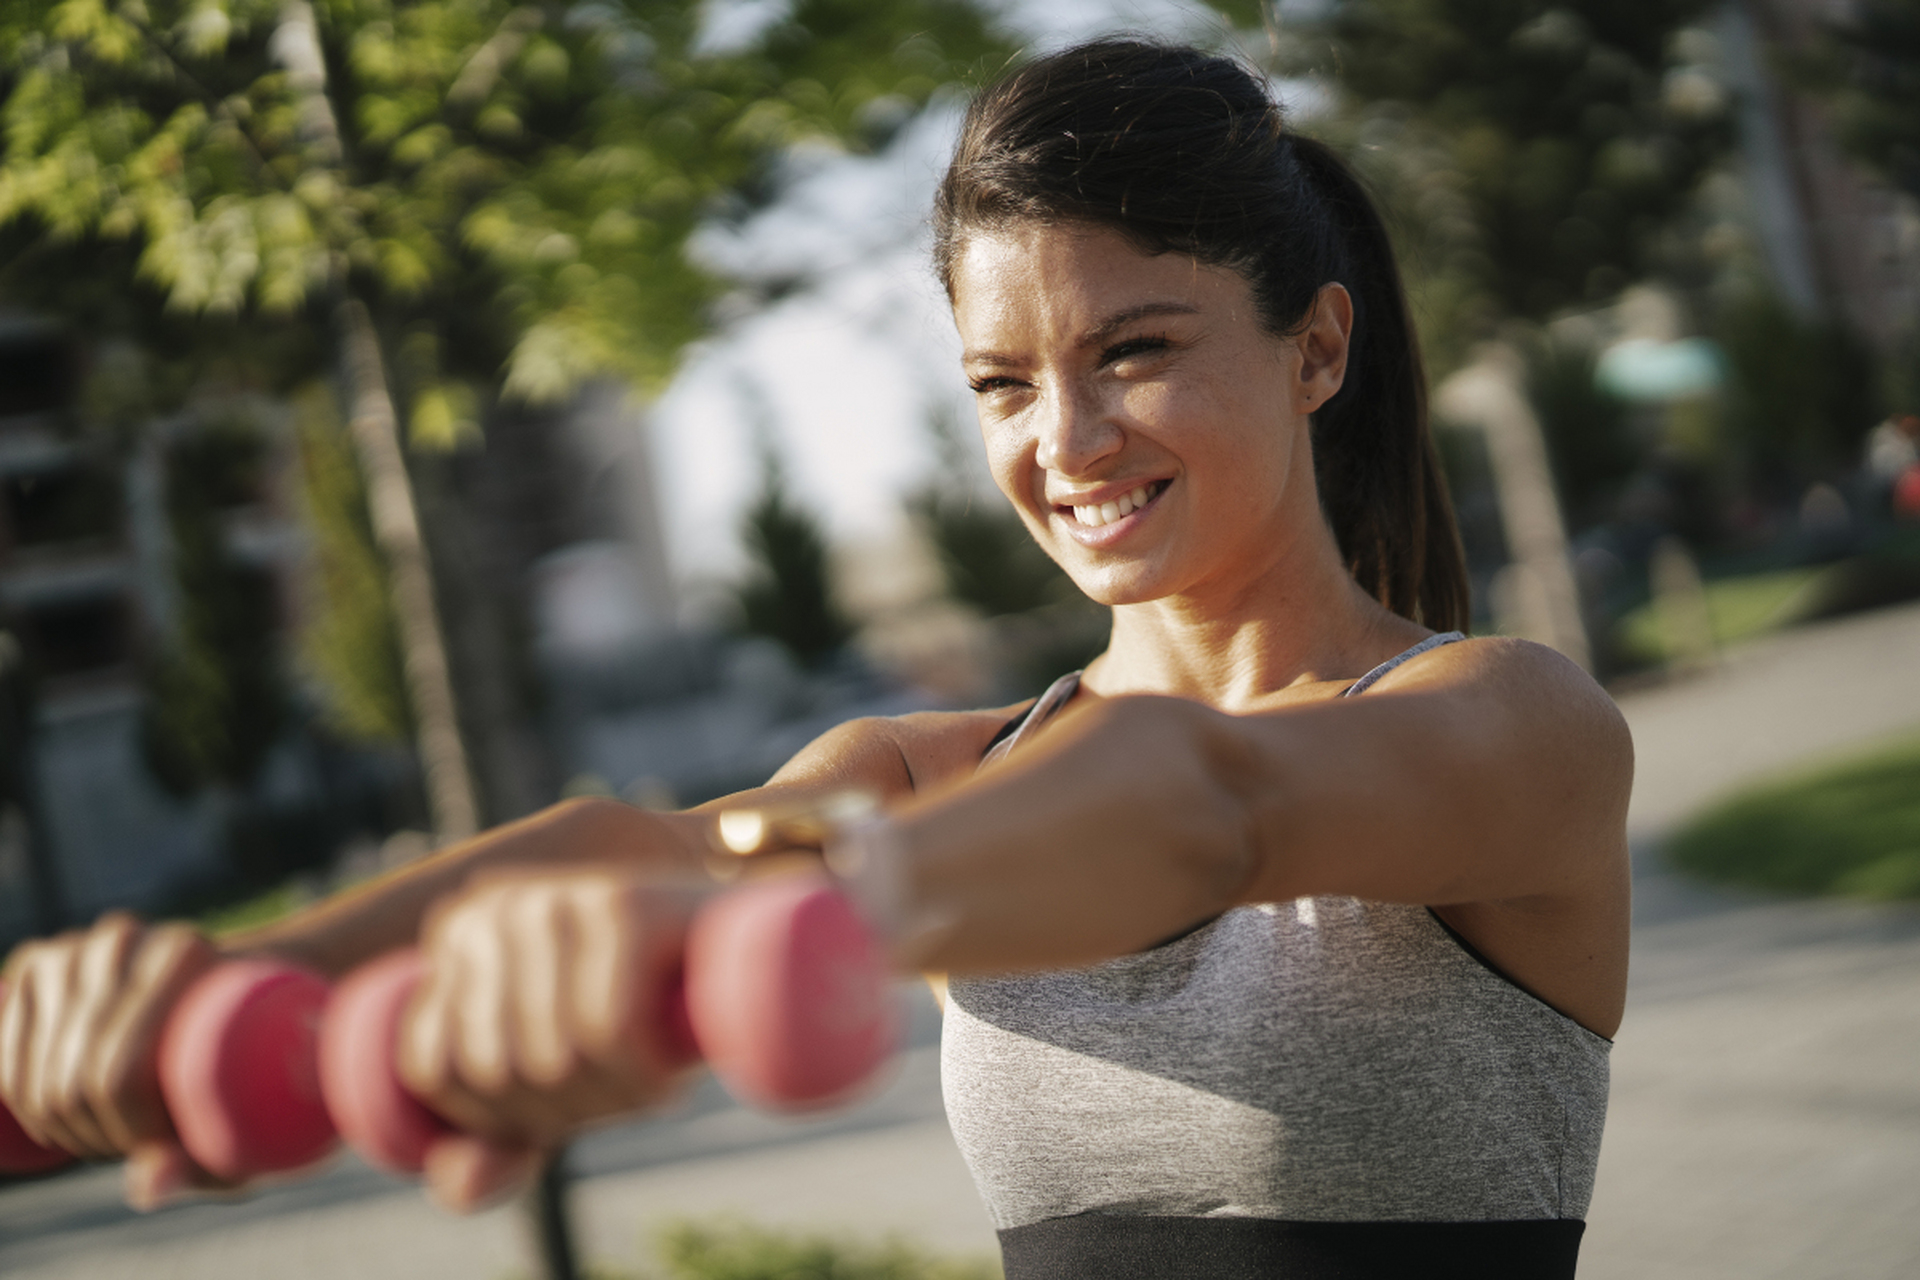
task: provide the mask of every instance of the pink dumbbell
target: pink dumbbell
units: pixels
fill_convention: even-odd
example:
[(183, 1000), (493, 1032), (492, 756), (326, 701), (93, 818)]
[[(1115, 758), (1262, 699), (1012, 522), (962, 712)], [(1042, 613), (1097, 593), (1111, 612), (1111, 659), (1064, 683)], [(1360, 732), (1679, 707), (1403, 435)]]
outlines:
[[(314, 1066), (319, 1019), (329, 991), (325, 979), (299, 967), (263, 958), (218, 964), (194, 982), (175, 1005), (162, 1032), (157, 1065), (163, 1100), (184, 1148), (196, 1162), (219, 1177), (238, 1181), (299, 1168), (323, 1157), (336, 1143), (335, 1131), (323, 1103)], [(54, 1168), (70, 1159), (66, 1153), (40, 1146), (27, 1136), (11, 1113), (0, 1107), (0, 1172), (25, 1173)]]
[[(878, 946), (850, 902), (819, 874), (784, 874), (750, 881), (708, 901), (691, 920), (682, 969), (662, 974), (654, 1033), (668, 1060), (686, 1064), (703, 1057), (730, 1092), (752, 1105), (783, 1112), (816, 1109), (843, 1101), (867, 1083), (894, 1047), (896, 1028), (887, 967)], [(453, 1128), (404, 1089), (395, 1069), (399, 1019), (421, 975), (421, 958), (411, 949), (392, 953), (346, 977), (339, 985), (320, 1033), (319, 1077), (328, 1108), (342, 1137), (368, 1162), (398, 1173), (419, 1173), (431, 1142)]]
[[(372, 1162), (397, 1171), (417, 1172), (429, 1141), (450, 1128), (403, 1089), (394, 1072), (398, 1017), (419, 976), (418, 955), (408, 949), (363, 967), (331, 991), (323, 976), (267, 958), (226, 962), (205, 973), (181, 996), (161, 1035), (158, 1066), (163, 1099), (186, 1151), (205, 1169), (233, 1182), (298, 1169), (325, 1156), (340, 1135)], [(692, 919), (682, 969), (660, 977), (666, 986), (656, 1033), (668, 1059), (687, 1064), (704, 1056), (734, 1095), (763, 1108), (790, 1111), (830, 1106), (857, 1091), (892, 1050), (895, 1030), (884, 959), (850, 903), (821, 875), (788, 875), (753, 881), (710, 900)], [(37, 1145), (0, 1107), (0, 1172), (32, 1173), (67, 1162), (66, 1153)]]

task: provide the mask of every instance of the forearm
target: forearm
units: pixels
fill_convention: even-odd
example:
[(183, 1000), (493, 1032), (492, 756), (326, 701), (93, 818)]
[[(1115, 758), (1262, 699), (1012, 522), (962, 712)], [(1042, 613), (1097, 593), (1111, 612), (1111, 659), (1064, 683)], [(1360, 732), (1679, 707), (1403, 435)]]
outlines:
[(620, 863), (658, 869), (662, 875), (699, 874), (709, 818), (694, 814), (659, 814), (604, 800), (568, 801), (444, 849), (392, 873), (343, 892), (280, 921), (220, 939), (224, 953), (272, 954), (336, 975), (390, 949), (415, 941), (428, 907), (480, 874), (495, 869), (557, 867), (587, 863)]
[(382, 952), (415, 941), (429, 907), (488, 870), (619, 863), (668, 875), (703, 876), (714, 812), (729, 806), (778, 806), (857, 787), (881, 798), (910, 792), (912, 784), (890, 726), (885, 721), (856, 721), (831, 730), (794, 758), (769, 784), (679, 813), (650, 812), (605, 799), (567, 801), (437, 852), (401, 870), (335, 896), (277, 923), (221, 939), (221, 949), (230, 953), (269, 953), (337, 975)]

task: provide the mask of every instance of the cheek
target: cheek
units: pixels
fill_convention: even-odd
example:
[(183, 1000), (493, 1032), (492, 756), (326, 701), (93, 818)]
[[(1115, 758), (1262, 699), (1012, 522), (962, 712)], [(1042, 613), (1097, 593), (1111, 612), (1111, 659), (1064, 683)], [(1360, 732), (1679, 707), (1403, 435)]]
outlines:
[(1021, 433), (1005, 422), (989, 426), (982, 422), (982, 434), (989, 471), (1001, 493), (1018, 506), (1025, 506), (1032, 498), (1037, 470), (1032, 463), (1034, 451)]

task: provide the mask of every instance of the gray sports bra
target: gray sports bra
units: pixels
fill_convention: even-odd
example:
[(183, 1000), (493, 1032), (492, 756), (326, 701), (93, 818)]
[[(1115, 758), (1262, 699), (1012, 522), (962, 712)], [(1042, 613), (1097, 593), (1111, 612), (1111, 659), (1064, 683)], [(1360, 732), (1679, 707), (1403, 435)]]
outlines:
[[(1424, 907), (1324, 896), (1238, 908), (1162, 946), (1078, 970), (950, 982), (941, 1058), (948, 1118), (999, 1234), (1010, 1277), (1433, 1275), (1571, 1276), (1594, 1174), (1606, 1106), (1609, 1044), (1494, 971)], [(1060, 680), (993, 750), (1004, 753), (1072, 696), (1076, 677)], [(1371, 672), (1345, 692), (1354, 697), (1397, 664), (1460, 635), (1438, 635)]]

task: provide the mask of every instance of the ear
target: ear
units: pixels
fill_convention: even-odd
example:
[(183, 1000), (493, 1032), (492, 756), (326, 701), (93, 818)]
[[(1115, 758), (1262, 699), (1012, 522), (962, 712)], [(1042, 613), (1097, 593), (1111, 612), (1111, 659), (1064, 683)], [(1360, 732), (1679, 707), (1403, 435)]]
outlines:
[(1354, 311), (1352, 299), (1345, 287), (1337, 283), (1328, 283), (1319, 290), (1306, 326), (1296, 340), (1302, 358), (1298, 378), (1299, 411), (1310, 414), (1320, 408), (1340, 390), (1345, 378)]

